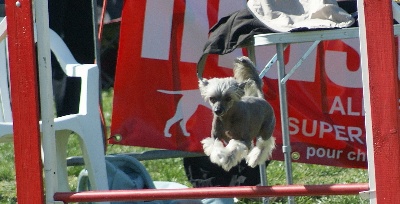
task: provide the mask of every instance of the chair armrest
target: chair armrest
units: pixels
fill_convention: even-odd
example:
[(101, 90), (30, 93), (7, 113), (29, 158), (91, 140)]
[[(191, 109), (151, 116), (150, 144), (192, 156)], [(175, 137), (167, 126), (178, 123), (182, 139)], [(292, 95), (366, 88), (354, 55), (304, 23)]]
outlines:
[[(79, 114), (98, 113), (99, 97), (99, 70), (96, 64), (67, 64), (65, 69), (67, 76), (74, 77), (81, 77), (81, 89), (79, 107)], [(89, 107), (93, 110), (88, 111)]]
[[(99, 95), (99, 70), (97, 64), (79, 64), (75, 59), (65, 43), (57, 33), (50, 29), (50, 48), (60, 65), (65, 74), (70, 77), (81, 77), (81, 88), (79, 108), (79, 114), (85, 115), (89, 113), (98, 113)], [(95, 108), (96, 110), (87, 111), (90, 108)]]

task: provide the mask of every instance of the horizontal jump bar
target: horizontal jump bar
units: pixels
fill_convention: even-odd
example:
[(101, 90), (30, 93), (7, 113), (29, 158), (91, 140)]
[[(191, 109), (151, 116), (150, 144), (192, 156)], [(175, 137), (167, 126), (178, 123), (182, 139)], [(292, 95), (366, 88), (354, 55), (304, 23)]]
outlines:
[(328, 195), (351, 195), (358, 194), (363, 191), (368, 191), (369, 187), (367, 183), (359, 183), (355, 184), (342, 184), (320, 185), (288, 185), (266, 186), (247, 186), (225, 187), (186, 188), (184, 189), (151, 189), (129, 190), (90, 191), (80, 192), (58, 192), (54, 194), (54, 201), (73, 202), (83, 202), (120, 201), (131, 201), (160, 200), (183, 199), (217, 198), (227, 198), (232, 197), (249, 198), (260, 197), (283, 196), (305, 196)]

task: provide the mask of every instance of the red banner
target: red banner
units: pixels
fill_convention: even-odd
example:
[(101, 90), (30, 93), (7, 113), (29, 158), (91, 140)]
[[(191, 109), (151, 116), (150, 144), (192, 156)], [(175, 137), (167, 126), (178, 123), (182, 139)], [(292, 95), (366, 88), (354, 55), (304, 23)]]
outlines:
[[(218, 19), (234, 11), (245, 8), (245, 1), (211, 0), (206, 1), (190, 0), (166, 0), (160, 1), (148, 0), (146, 1), (125, 1), (122, 16), (120, 39), (114, 95), (111, 135), (122, 135), (122, 141), (109, 140), (112, 143), (117, 144), (199, 152), (203, 151), (200, 142), (204, 137), (210, 137), (212, 113), (209, 106), (200, 96), (196, 71), (196, 64), (202, 54), (202, 50), (207, 39), (209, 28), (216, 23)], [(289, 112), (289, 127), (293, 156), (293, 161), (346, 167), (365, 168), (367, 164), (361, 72), (359, 56), (359, 39), (323, 41), (303, 63), (287, 83), (287, 96)], [(283, 160), (278, 86), (276, 65), (263, 77), (266, 99), (273, 105), (277, 119), (274, 135), (277, 140), (277, 146), (272, 159)], [(234, 58), (245, 54), (241, 48), (232, 53), (220, 56), (209, 56), (204, 74), (205, 78), (232, 76), (232, 66)], [(287, 73), (294, 65), (312, 43), (292, 44), (285, 52)], [(256, 47), (257, 63), (259, 71), (275, 53), (275, 46)]]

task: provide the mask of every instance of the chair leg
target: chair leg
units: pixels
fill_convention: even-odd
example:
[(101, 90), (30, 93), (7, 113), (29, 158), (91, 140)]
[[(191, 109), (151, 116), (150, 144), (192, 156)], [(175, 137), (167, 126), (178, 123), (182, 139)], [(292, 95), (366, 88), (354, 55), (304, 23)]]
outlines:
[[(100, 137), (92, 137), (97, 134), (102, 135), (101, 131), (95, 131), (91, 130), (91, 134), (86, 133), (84, 137), (80, 137), (80, 142), (84, 160), (86, 169), (87, 169), (92, 189), (95, 190), (108, 190), (107, 174), (106, 172), (105, 157), (104, 153), (103, 142)], [(98, 138), (97, 140), (91, 138)], [(89, 137), (91, 137), (90, 139), (89, 141)]]
[(67, 154), (67, 150), (68, 140), (71, 133), (71, 131), (65, 130), (59, 130), (61, 131), (56, 131), (56, 148), (57, 166), (57, 170), (59, 191), (70, 191), (70, 188), (68, 182), (67, 161), (66, 162)]
[[(95, 140), (89, 140), (85, 141), (85, 138), (80, 138), (80, 142), (83, 154), (84, 162), (85, 162), (85, 166), (88, 172), (90, 184), (92, 190), (108, 190), (107, 174), (106, 171), (105, 158), (103, 146), (103, 143), (101, 139)], [(109, 202), (99, 202), (96, 204), (109, 204)], [(92, 135), (86, 135), (87, 136), (94, 136)]]

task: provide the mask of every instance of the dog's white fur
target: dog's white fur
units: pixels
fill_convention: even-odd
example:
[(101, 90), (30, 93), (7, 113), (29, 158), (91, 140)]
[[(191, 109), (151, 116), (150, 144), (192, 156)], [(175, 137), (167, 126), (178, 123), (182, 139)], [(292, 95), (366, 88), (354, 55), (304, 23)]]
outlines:
[[(214, 117), (212, 126), (211, 137), (206, 138), (201, 141), (205, 154), (210, 157), (211, 162), (218, 164), (227, 171), (238, 164), (242, 159), (246, 159), (247, 163), (251, 168), (263, 163), (270, 158), (275, 147), (275, 139), (272, 134), (275, 124), (275, 117), (271, 106), (265, 101), (262, 90), (262, 82), (259, 78), (254, 65), (248, 57), (240, 57), (235, 61), (234, 68), (234, 77), (206, 79), (199, 80), (199, 86), (202, 97), (207, 101), (209, 101), (214, 113)], [(258, 138), (254, 147), (253, 143), (254, 138)], [(227, 143), (226, 147), (223, 142)]]
[(258, 165), (261, 164), (267, 160), (272, 157), (272, 151), (275, 147), (275, 137), (271, 137), (267, 140), (263, 140), (262, 138), (258, 138), (256, 144), (256, 146), (252, 148), (252, 149), (246, 157), (246, 161), (249, 166), (253, 168)]

